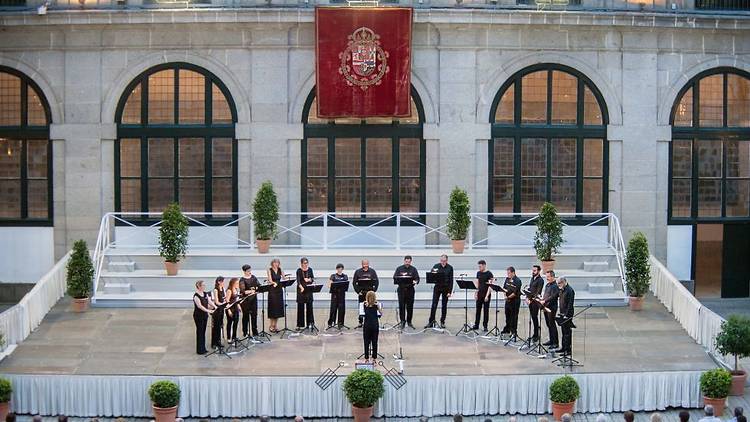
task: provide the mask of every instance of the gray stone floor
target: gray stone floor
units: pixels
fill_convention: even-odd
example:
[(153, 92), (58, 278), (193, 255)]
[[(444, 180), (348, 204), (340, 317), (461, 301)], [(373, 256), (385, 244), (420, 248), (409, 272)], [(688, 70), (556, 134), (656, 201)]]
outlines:
[[(38, 374), (205, 375), (291, 375), (314, 376), (342, 361), (353, 362), (362, 350), (360, 331), (353, 331), (338, 335), (301, 336), (283, 340), (275, 337), (271, 343), (256, 346), (231, 360), (218, 356), (204, 357), (195, 355), (194, 326), (190, 309), (155, 309), (95, 308), (83, 314), (69, 313), (69, 300), (62, 300), (51, 311), (38, 329), (7, 358), (0, 362), (0, 372)], [(577, 320), (578, 329), (574, 332), (574, 353), (584, 366), (575, 370), (581, 372), (609, 372), (699, 370), (714, 367), (714, 363), (655, 299), (650, 296), (642, 312), (632, 312), (624, 307), (592, 308)], [(561, 369), (551, 364), (549, 359), (537, 359), (518, 352), (515, 347), (504, 347), (484, 339), (472, 339), (434, 332), (418, 333), (406, 332), (399, 337), (395, 331), (381, 332), (380, 351), (387, 357), (386, 364), (393, 365), (392, 356), (401, 349), (406, 359), (405, 375), (459, 375), (537, 373), (560, 373)], [(448, 329), (455, 333), (464, 322), (463, 309), (449, 309)], [(427, 319), (427, 310), (416, 310), (415, 325), (420, 328)], [(382, 323), (392, 324), (397, 320), (393, 310), (386, 310)], [(522, 308), (519, 326), (526, 332), (528, 312)], [(354, 309), (347, 312), (347, 325), (356, 325)], [(321, 308), (315, 315), (319, 325), (325, 324), (324, 312)], [(290, 321), (293, 326), (295, 311), (290, 303)], [(505, 318), (500, 308), (500, 326)]]
[(748, 316), (750, 316), (750, 298), (723, 298), (721, 299), (699, 298), (702, 304), (723, 317), (726, 318), (731, 314), (738, 314)]

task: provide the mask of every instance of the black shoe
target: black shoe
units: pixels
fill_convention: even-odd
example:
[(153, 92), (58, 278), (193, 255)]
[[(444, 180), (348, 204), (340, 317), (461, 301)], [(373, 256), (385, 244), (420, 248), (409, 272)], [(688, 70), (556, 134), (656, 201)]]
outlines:
[(558, 345), (550, 345), (548, 348), (548, 350), (552, 351), (556, 351), (560, 348), (559, 347)]
[(362, 328), (363, 326), (362, 322), (361, 324), (360, 322), (355, 328), (355, 329)]
[(424, 329), (428, 329), (434, 327), (435, 325), (435, 323), (433, 322), (428, 322), (424, 327)]
[(406, 325), (406, 322), (402, 321), (399, 324), (400, 329), (404, 329)]
[(475, 331), (479, 329), (479, 326), (478, 325), (474, 325), (470, 328)]
[(408, 322), (407, 325), (409, 328), (414, 329), (415, 329), (414, 324), (413, 326), (411, 322)]
[(539, 343), (539, 338), (537, 337), (532, 337), (532, 343)]
[(487, 326), (484, 326), (483, 328), (483, 332), (486, 333), (488, 332), (488, 330)]
[(500, 334), (502, 335), (509, 334), (509, 331), (505, 329), (503, 329)]
[(548, 341), (542, 344), (544, 346), (551, 346), (554, 344), (550, 341)]
[(444, 329), (446, 328), (445, 326), (445, 322), (443, 321), (441, 321), (440, 325), (439, 323), (439, 327), (440, 329)]

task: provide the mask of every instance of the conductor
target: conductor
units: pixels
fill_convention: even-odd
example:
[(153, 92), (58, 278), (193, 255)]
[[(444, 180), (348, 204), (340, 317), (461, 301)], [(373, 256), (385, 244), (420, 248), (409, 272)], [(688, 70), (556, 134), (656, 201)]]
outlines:
[[(379, 283), (378, 277), (376, 271), (369, 266), (369, 262), (366, 258), (361, 261), (362, 268), (355, 270), (353, 277), (352, 286), (358, 295), (358, 301), (360, 304), (365, 301), (367, 292), (372, 291), (377, 291)], [(361, 314), (359, 317), (359, 323), (357, 328), (362, 328), (364, 318)]]

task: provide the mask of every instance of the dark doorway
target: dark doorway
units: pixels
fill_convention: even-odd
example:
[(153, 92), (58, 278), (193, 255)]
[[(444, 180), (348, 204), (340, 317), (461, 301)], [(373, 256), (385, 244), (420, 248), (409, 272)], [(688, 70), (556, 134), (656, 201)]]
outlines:
[(750, 224), (746, 223), (738, 223), (736, 224), (723, 224), (723, 243), (721, 297), (727, 298), (746, 297), (750, 296)]
[(696, 224), (696, 230), (695, 253), (694, 263), (695, 267), (694, 275), (695, 283), (695, 297), (721, 297), (723, 258), (723, 237), (724, 233), (722, 224)]

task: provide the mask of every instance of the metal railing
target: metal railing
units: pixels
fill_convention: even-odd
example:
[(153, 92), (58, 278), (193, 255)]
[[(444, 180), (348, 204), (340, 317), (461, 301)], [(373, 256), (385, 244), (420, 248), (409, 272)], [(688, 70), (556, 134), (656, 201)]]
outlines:
[[(424, 213), (330, 212), (320, 213), (280, 212), (273, 248), (341, 249), (350, 248), (411, 249), (450, 249), (451, 241), (447, 231), (447, 213), (435, 212)], [(95, 293), (109, 251), (131, 249), (158, 251), (158, 232), (161, 222), (160, 213), (107, 213), (102, 218), (93, 256), (95, 268)], [(230, 213), (202, 213), (186, 212), (185, 215), (191, 225), (188, 243), (188, 252), (201, 249), (242, 249), (250, 251), (256, 249), (252, 216), (250, 212)], [(538, 213), (471, 213), (466, 245), (470, 249), (533, 248), (535, 227)], [(619, 219), (613, 213), (558, 213), (564, 224), (564, 235), (571, 246), (608, 248), (614, 252), (623, 287), (625, 287), (624, 265), (625, 247)]]

